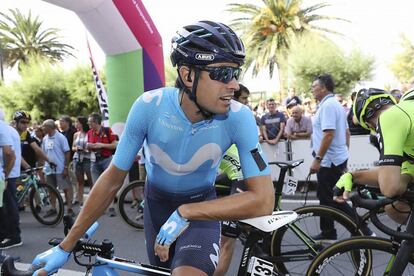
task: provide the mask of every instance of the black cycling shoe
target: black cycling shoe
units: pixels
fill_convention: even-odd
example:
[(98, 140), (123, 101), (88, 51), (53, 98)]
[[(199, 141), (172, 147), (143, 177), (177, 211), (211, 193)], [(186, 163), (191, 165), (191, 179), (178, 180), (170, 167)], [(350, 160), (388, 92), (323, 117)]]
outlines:
[(321, 232), (320, 234), (313, 236), (312, 237), (313, 240), (318, 241), (332, 241), (337, 240), (337, 236), (336, 231), (330, 231), (328, 232)]

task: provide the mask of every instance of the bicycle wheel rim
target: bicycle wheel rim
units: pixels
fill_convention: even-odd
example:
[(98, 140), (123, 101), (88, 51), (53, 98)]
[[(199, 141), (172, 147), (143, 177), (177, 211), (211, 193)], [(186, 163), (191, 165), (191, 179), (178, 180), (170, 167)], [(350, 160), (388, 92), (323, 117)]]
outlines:
[[(53, 226), (59, 224), (63, 217), (64, 213), (64, 207), (63, 200), (58, 190), (50, 185), (45, 183), (46, 184), (38, 184), (38, 188), (37, 190), (32, 186), (29, 196), (29, 202), (31, 211), (33, 215), (37, 221), (44, 225)], [(47, 216), (48, 212), (54, 208), (55, 212), (53, 215)]]
[(144, 228), (143, 207), (144, 203), (143, 202), (144, 196), (143, 198), (144, 188), (144, 182), (140, 181), (133, 181), (127, 185), (121, 193), (118, 199), (118, 210), (121, 217), (127, 224), (135, 229), (139, 229), (140, 230)]
[[(312, 263), (309, 268), (307, 275), (341, 275), (339, 276), (358, 275), (366, 276), (371, 275), (388, 275), (392, 262), (396, 261), (395, 256), (398, 250), (397, 246), (390, 241), (382, 238), (362, 237), (357, 237), (344, 240), (325, 249)], [(404, 271), (402, 275), (414, 275), (414, 259), (411, 259)]]
[[(335, 209), (325, 206), (305, 206), (295, 210), (298, 214), (299, 218), (293, 223), (274, 232), (271, 244), (271, 255), (280, 260), (282, 260), (274, 263), (279, 272), (291, 275), (304, 275), (316, 255), (325, 248), (338, 240), (346, 239), (354, 235), (361, 235), (362, 233), (357, 230), (357, 225), (345, 214)], [(330, 241), (313, 241), (309, 238), (320, 233), (319, 221), (321, 217), (333, 218), (335, 228), (337, 232), (337, 239)], [(298, 234), (295, 230), (295, 226), (300, 229)], [(304, 234), (302, 238), (298, 235), (302, 235), (301, 230)]]

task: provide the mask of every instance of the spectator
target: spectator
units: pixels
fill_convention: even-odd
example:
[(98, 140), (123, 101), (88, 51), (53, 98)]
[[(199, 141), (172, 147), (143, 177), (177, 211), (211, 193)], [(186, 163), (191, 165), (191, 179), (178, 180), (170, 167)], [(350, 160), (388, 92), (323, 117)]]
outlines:
[[(73, 145), (74, 133), (78, 131), (77, 130), (72, 124), (72, 120), (69, 116), (65, 115), (62, 115), (59, 120), (59, 129), (61, 133), (65, 136), (67, 140), (69, 145), (71, 146)], [(75, 152), (71, 149), (70, 154), (71, 152), (71, 158), (70, 160), (72, 161), (74, 153)]]
[[(321, 205), (327, 205), (341, 210), (353, 218), (357, 218), (357, 214), (346, 202), (338, 203), (333, 200), (333, 188), (340, 177), (347, 169), (347, 163), (349, 155), (348, 149), (350, 136), (345, 113), (342, 106), (334, 97), (334, 83), (332, 77), (327, 74), (323, 74), (314, 79), (312, 86), (312, 92), (315, 98), (319, 103), (318, 108), (313, 121), (312, 145), (314, 158), (310, 168), (310, 173), (317, 173), (317, 196)], [(333, 221), (329, 219), (320, 220), (321, 233), (313, 238), (316, 240), (320, 240), (324, 239), (335, 240), (337, 236)], [(362, 229), (366, 235), (372, 235), (372, 231), (364, 224)]]
[(284, 130), (286, 121), (285, 117), (283, 113), (279, 112), (277, 108), (277, 103), (271, 98), (266, 101), (266, 105), (269, 111), (269, 112), (262, 116), (261, 121), (261, 131), (264, 141), (275, 146), (282, 137), (283, 139)]
[[(68, 168), (70, 161), (70, 148), (67, 140), (64, 135), (57, 131), (55, 123), (52, 119), (48, 119), (43, 122), (42, 127), (46, 135), (43, 139), (42, 146), (43, 151), (45, 152), (49, 161), (45, 165), (46, 179), (47, 183), (64, 191), (67, 208), (67, 214), (71, 216), (75, 216), (72, 208), (73, 192), (72, 186), (69, 180)], [(48, 217), (56, 214), (56, 201), (53, 197), (51, 202), (52, 208), (48, 210), (44, 217)]]
[(365, 135), (370, 134), (370, 131), (362, 127), (358, 124), (355, 124), (353, 120), (354, 113), (353, 108), (353, 103), (357, 92), (353, 91), (355, 92), (352, 92), (351, 97), (352, 105), (347, 115), (347, 121), (349, 126), (350, 134), (353, 135)]
[(310, 98), (305, 98), (303, 102), (303, 106), (304, 114), (306, 117), (312, 117), (314, 115), (315, 111), (313, 107), (312, 106), (312, 102)]
[(290, 108), (297, 105), (301, 105), (302, 103), (301, 99), (296, 95), (296, 89), (293, 87), (289, 89), (288, 96), (284, 101), (284, 106), (289, 109)]
[[(21, 153), (20, 138), (18, 133), (12, 126), (8, 125), (4, 122), (4, 113), (0, 109), (0, 148), (4, 156), (0, 155), (0, 159), (5, 159), (5, 183), (3, 178), (1, 175), (3, 172), (3, 160), (0, 161), (0, 180), (4, 189), (0, 187), (0, 235), (0, 249), (6, 249), (22, 245), (21, 232), (19, 225), (19, 214), (16, 193), (16, 182), (20, 175)], [(3, 144), (5, 139), (1, 136), (7, 136), (7, 145)]]
[(348, 114), (349, 110), (348, 106), (347, 105), (347, 101), (345, 100), (344, 99), (342, 95), (343, 94), (335, 94), (335, 98), (336, 98), (343, 108), (346, 114)]
[(254, 109), (256, 113), (256, 115), (260, 118), (267, 112), (268, 112), (267, 108), (266, 107), (266, 101), (262, 99), (260, 99), (258, 104)]
[(298, 139), (308, 139), (311, 137), (312, 131), (312, 124), (311, 119), (305, 116), (303, 116), (303, 112), (301, 107), (297, 105), (297, 106), (293, 107), (292, 110), (291, 116), (287, 121), (285, 129), (285, 135), (287, 139), (295, 140)]
[[(88, 122), (90, 129), (87, 133), (88, 141), (87, 145), (87, 149), (93, 152), (95, 158), (91, 157), (91, 173), (93, 184), (95, 184), (98, 178), (108, 167), (111, 162), (114, 151), (117, 145), (117, 139), (110, 127), (104, 127), (101, 125), (102, 119), (101, 114), (93, 113), (89, 115)], [(115, 209), (112, 205), (108, 210), (111, 217), (116, 216)]]
[(78, 186), (77, 199), (74, 203), (78, 202), (82, 208), (83, 204), (83, 200), (85, 179), (85, 174), (90, 183), (92, 183), (91, 170), (91, 152), (87, 148), (87, 144), (88, 140), (87, 133), (89, 131), (89, 127), (87, 122), (87, 118), (83, 116), (76, 117), (75, 126), (78, 131), (74, 134), (73, 139), (72, 149), (74, 152), (73, 160)]

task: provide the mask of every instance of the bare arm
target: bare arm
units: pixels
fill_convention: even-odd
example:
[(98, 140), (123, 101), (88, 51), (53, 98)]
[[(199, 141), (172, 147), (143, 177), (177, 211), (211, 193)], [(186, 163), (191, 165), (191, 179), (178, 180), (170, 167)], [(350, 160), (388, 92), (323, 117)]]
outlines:
[(40, 160), (49, 162), (47, 157), (45, 153), (43, 151), (38, 145), (36, 142), (32, 142), (30, 145), (34, 151), (35, 151), (36, 155)]
[(350, 146), (350, 131), (348, 127), (346, 130), (346, 143), (348, 150)]
[[(321, 143), (321, 145), (316, 155), (322, 157), (325, 155), (334, 137), (335, 131), (333, 130), (325, 130), (323, 133), (323, 137)], [(319, 161), (315, 159), (312, 162), (310, 169), (310, 173), (316, 173), (319, 171), (320, 167), (320, 161)]]
[(21, 167), (22, 167), (27, 170), (28, 169), (32, 168), (31, 167), (25, 160), (22, 156), (21, 161)]
[(231, 220), (255, 217), (271, 214), (274, 208), (274, 188), (269, 174), (265, 176), (252, 177), (245, 180), (247, 185), (248, 191), (235, 194), (214, 200), (195, 203), (186, 204), (179, 206), (179, 211), (182, 216), (190, 220)]
[(321, 143), (321, 145), (317, 154), (318, 155), (322, 157), (325, 155), (334, 138), (335, 132), (334, 130), (325, 130), (323, 133), (323, 137)]
[(74, 132), (73, 141), (73, 142), (71, 146), (72, 146), (72, 151), (76, 152), (78, 149), (76, 145), (76, 140), (79, 133), (77, 131), (75, 134)]
[(107, 170), (104, 171), (97, 181), (90, 193), (88, 198), (85, 203), (71, 230), (62, 242), (61, 246), (65, 251), (70, 252), (74, 247), (77, 241), (83, 236), (86, 231), (104, 212), (114, 199), (117, 192), (122, 186), (123, 181), (129, 171), (123, 171), (117, 168), (111, 163)]
[(14, 165), (16, 158), (15, 154), (11, 147), (6, 145), (2, 147), (3, 151), (4, 169), (4, 173), (6, 180), (8, 177), (8, 176)]

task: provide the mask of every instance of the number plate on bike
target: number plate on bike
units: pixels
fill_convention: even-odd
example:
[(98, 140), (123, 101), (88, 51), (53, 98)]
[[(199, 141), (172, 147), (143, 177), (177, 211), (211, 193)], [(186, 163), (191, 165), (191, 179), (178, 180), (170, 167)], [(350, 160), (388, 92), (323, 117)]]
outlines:
[(295, 194), (297, 187), (298, 183), (298, 179), (295, 178), (291, 176), (288, 176), (286, 180), (285, 184), (283, 188), (283, 194), (287, 195), (291, 195)]
[(262, 259), (256, 257), (252, 257), (250, 260), (250, 265), (248, 271), (249, 272), (251, 276), (263, 276), (272, 275), (273, 269), (273, 265), (272, 263)]

